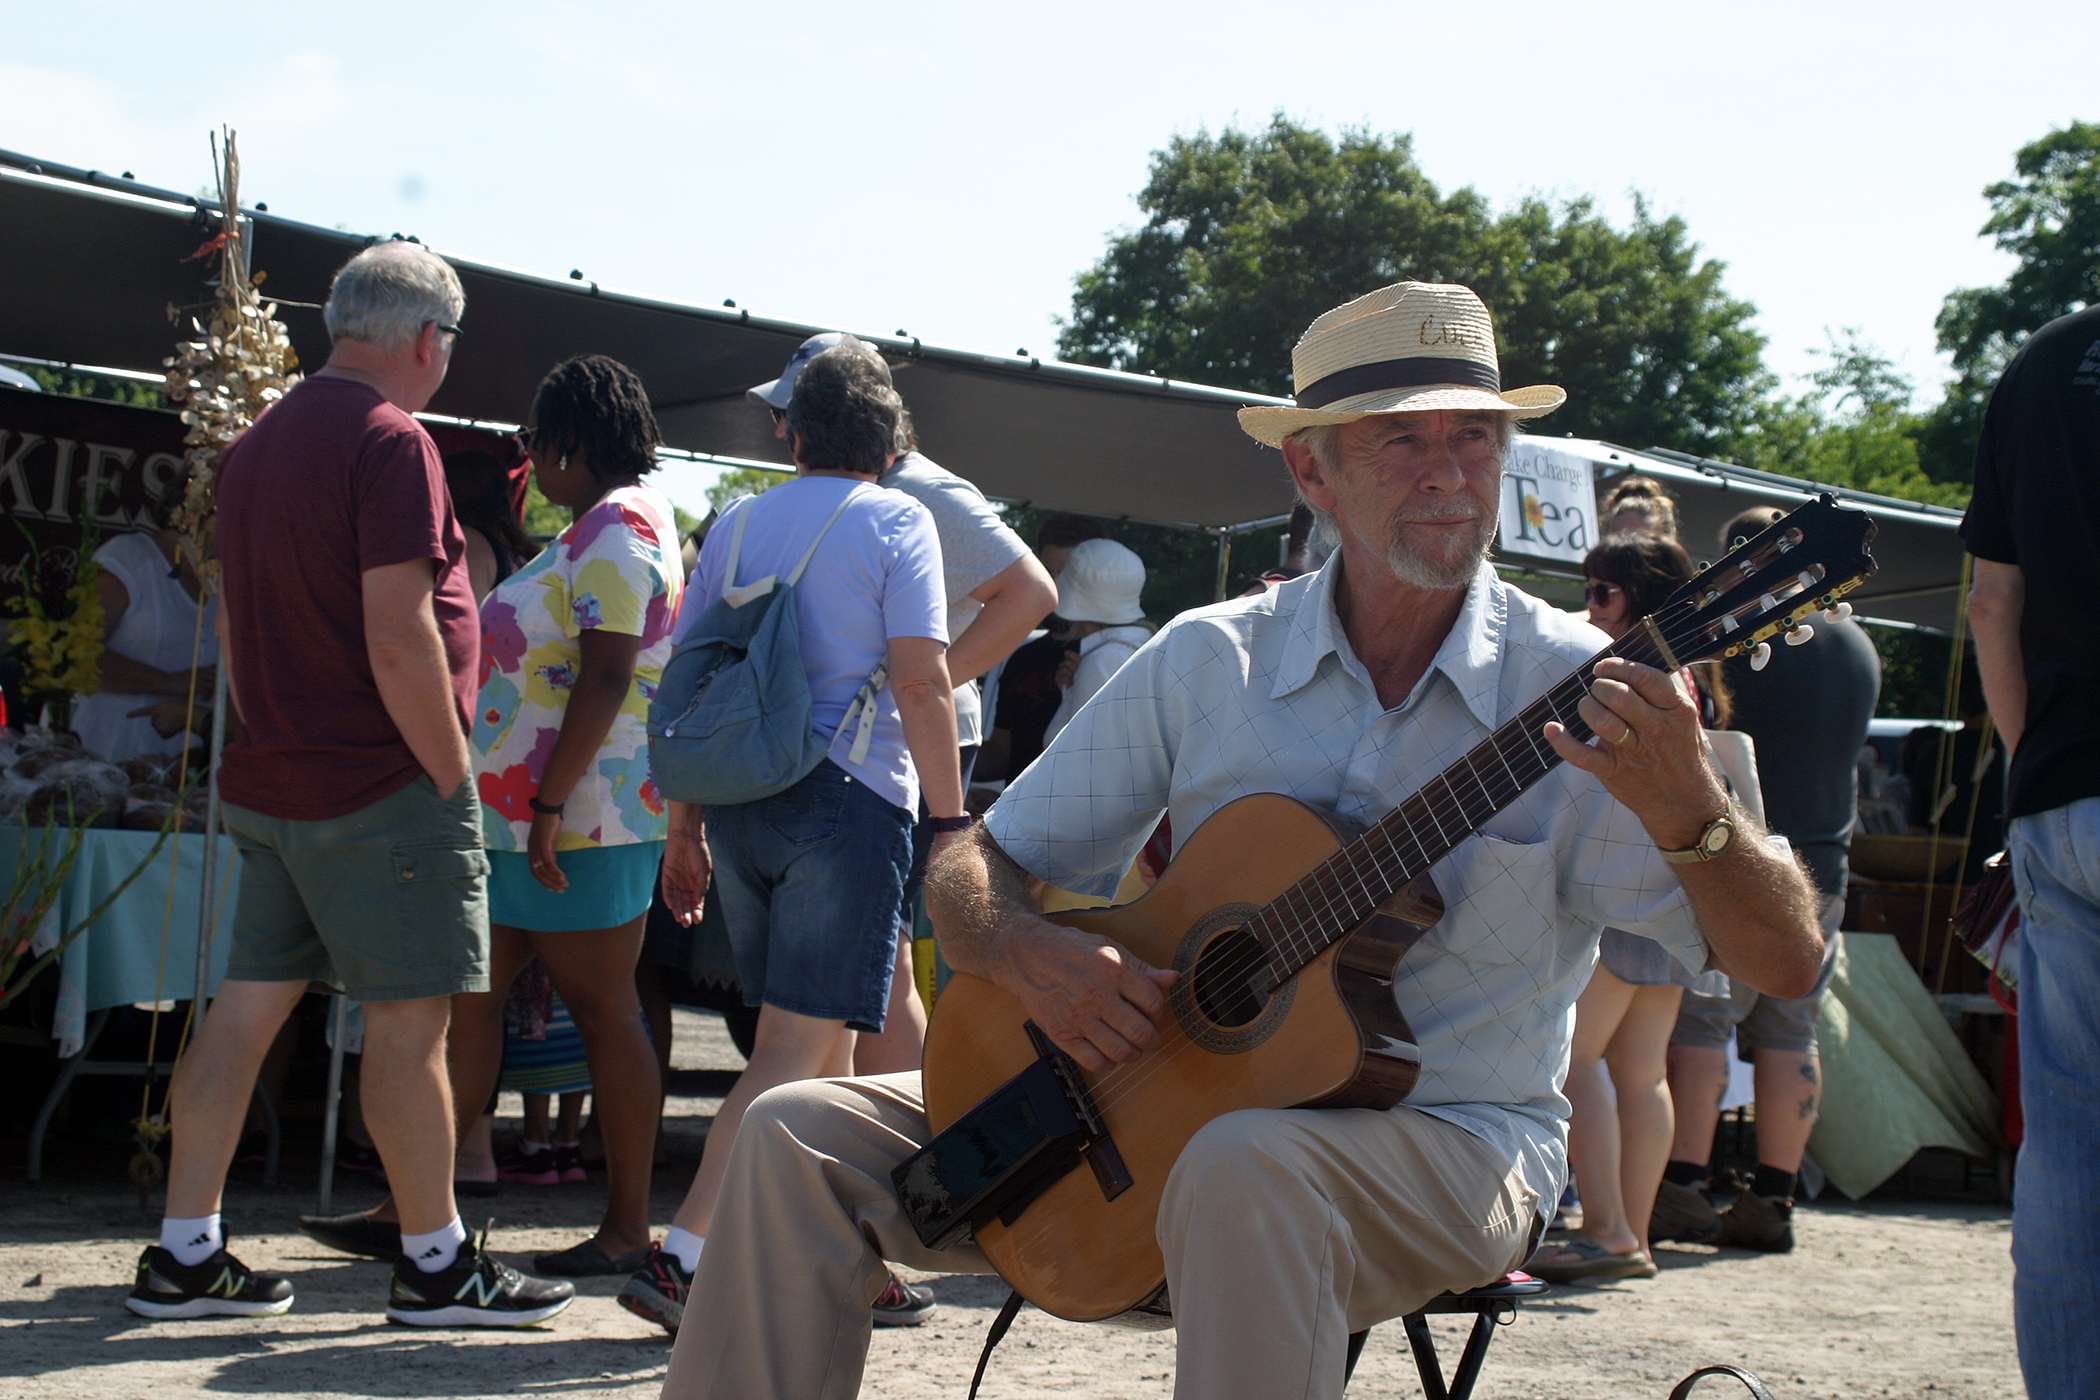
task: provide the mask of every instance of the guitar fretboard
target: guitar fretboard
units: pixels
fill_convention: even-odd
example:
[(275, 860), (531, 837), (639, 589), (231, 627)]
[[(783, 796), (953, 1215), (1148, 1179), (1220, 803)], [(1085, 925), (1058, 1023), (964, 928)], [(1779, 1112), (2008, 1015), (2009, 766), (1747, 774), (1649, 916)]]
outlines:
[(1250, 931), (1284, 956), (1272, 969), (1279, 979), (1297, 971), (1369, 916), (1393, 893), (1415, 880), (1563, 761), (1541, 733), (1547, 721), (1559, 721), (1579, 743), (1589, 741), (1593, 732), (1576, 710), (1597, 662), (1612, 655), (1661, 668), (1668, 666), (1645, 628), (1637, 626), (1531, 703), (1354, 841), (1297, 882), (1250, 921)]

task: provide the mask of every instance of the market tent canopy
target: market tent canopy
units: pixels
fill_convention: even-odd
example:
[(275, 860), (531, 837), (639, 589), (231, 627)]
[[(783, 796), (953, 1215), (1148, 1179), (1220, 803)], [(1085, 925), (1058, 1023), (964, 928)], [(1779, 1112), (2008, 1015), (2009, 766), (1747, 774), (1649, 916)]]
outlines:
[(1638, 451), (1602, 442), (1566, 439), (1550, 444), (1589, 457), (1594, 464), (1600, 505), (1615, 479), (1634, 471), (1661, 481), (1677, 500), (1679, 536), (1695, 561), (1720, 555), (1719, 531), (1740, 512), (1761, 505), (1791, 510), (1824, 489), (1831, 489), (1845, 506), (1866, 511), (1877, 525), (1871, 549), (1879, 568), (1850, 598), (1857, 612), (1869, 617), (1951, 632), (1958, 608), (1963, 548), (1958, 534), (1961, 512), (1862, 492), (1818, 487), (1811, 483), (1662, 449)]
[[(926, 345), (909, 336), (857, 333), (876, 343), (890, 360), (924, 441), (938, 459), (997, 498), (1159, 524), (1218, 528), (1244, 524), (1288, 512), (1291, 489), (1279, 455), (1241, 434), (1234, 410), (1259, 396), (1049, 361)], [(449, 256), (468, 294), (464, 341), (432, 413), (515, 425), (525, 416), (533, 389), (549, 367), (572, 354), (602, 352), (632, 366), (649, 387), (668, 444), (694, 453), (786, 465), (767, 414), (744, 397), (749, 386), (774, 378), (799, 343), (827, 327), (767, 319), (737, 308), (682, 305), (571, 279), (548, 277)], [(70, 171), (0, 152), (0, 261), (11, 270), (7, 306), (0, 314), (0, 352), (66, 363), (157, 371), (178, 333), (166, 310), (209, 300), (203, 279), (215, 261), (184, 262), (214, 230), (216, 215), (198, 201), (94, 172)], [(336, 268), (373, 239), (253, 211), (252, 261), (272, 298), (318, 305)], [(281, 312), (304, 366), (323, 362), (328, 343), (317, 308), (288, 306)]]
[[(1292, 499), (1280, 456), (1240, 433), (1233, 411), (1264, 396), (1036, 359), (927, 345), (909, 336), (868, 335), (886, 354), (932, 455), (997, 499), (1159, 524), (1223, 530), (1277, 519)], [(634, 367), (649, 387), (669, 444), (716, 460), (786, 465), (767, 416), (744, 397), (748, 386), (773, 378), (802, 339), (828, 327), (760, 318), (741, 308), (686, 305), (452, 257), (468, 293), (465, 342), (432, 412), (472, 421), (514, 425), (525, 416), (533, 387), (552, 363), (587, 350), (608, 354)], [(206, 302), (209, 259), (185, 262), (217, 228), (207, 203), (99, 173), (70, 170), (0, 151), (0, 255), (12, 276), (0, 318), (0, 352), (66, 363), (156, 372), (177, 335), (167, 310)], [(1839, 496), (1876, 516), (1881, 572), (1860, 591), (1862, 613), (1944, 630), (1953, 624), (1961, 566), (1956, 512), (1842, 490)], [(1665, 451), (1555, 438), (1593, 461), (1600, 484), (1635, 467), (1665, 481), (1679, 497), (1684, 536), (1695, 557), (1708, 554), (1724, 520), (1751, 504), (1795, 505), (1818, 488), (1808, 483)], [(335, 268), (373, 238), (305, 225), (256, 209), (253, 259), (273, 297), (307, 304), (282, 311), (304, 365), (319, 365), (328, 349), (317, 308)]]

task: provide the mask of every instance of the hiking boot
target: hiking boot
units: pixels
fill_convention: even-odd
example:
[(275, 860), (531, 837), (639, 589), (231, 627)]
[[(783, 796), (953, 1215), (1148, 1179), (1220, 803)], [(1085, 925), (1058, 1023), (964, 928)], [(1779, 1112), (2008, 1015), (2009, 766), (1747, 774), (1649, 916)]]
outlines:
[(289, 1311), (295, 1294), (290, 1281), (283, 1275), (253, 1272), (223, 1248), (195, 1266), (181, 1265), (171, 1251), (154, 1244), (143, 1251), (137, 1264), (135, 1285), (124, 1301), (127, 1308), (136, 1315), (157, 1320), (183, 1319), (211, 1316), (273, 1316)]
[(682, 1320), (683, 1308), (694, 1277), (683, 1269), (677, 1257), (653, 1242), (647, 1260), (626, 1282), (617, 1296), (618, 1303), (632, 1313), (656, 1324), (675, 1336)]
[(486, 1253), (486, 1228), (478, 1241), (464, 1242), (452, 1266), (434, 1273), (424, 1272), (407, 1255), (396, 1256), (387, 1315), (392, 1321), (419, 1326), (470, 1326), (515, 1327), (535, 1324), (562, 1312), (574, 1299), (574, 1285), (526, 1276)]
[(1789, 1199), (1762, 1196), (1745, 1190), (1720, 1217), (1722, 1228), (1719, 1243), (1763, 1252), (1778, 1253), (1790, 1252), (1795, 1246), (1790, 1222), (1794, 1203)]
[(1671, 1240), (1702, 1244), (1720, 1243), (1723, 1229), (1723, 1218), (1704, 1193), (1693, 1187), (1665, 1180), (1660, 1183), (1657, 1198), (1650, 1217), (1649, 1237), (1652, 1242)]
[(337, 1216), (298, 1215), (298, 1226), (302, 1233), (328, 1247), (349, 1254), (389, 1260), (399, 1255), (402, 1247), (398, 1221), (377, 1221), (361, 1211)]
[(885, 1327), (917, 1326), (929, 1317), (936, 1305), (932, 1291), (905, 1282), (895, 1272), (891, 1272), (886, 1286), (871, 1305), (875, 1325)]

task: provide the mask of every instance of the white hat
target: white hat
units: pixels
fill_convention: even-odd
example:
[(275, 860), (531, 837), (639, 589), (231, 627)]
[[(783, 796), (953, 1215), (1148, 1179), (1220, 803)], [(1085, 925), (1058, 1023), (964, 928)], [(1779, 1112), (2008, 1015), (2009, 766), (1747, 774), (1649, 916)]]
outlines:
[(1136, 623), (1144, 618), (1139, 601), (1147, 573), (1139, 556), (1121, 543), (1105, 538), (1088, 539), (1075, 546), (1057, 577), (1059, 600), (1055, 614), (1068, 620), (1116, 624)]
[(1387, 286), (1319, 316), (1293, 349), (1295, 407), (1264, 405), (1239, 409), (1242, 429), (1266, 445), (1278, 446), (1292, 433), (1315, 425), (1347, 423), (1376, 413), (1487, 410), (1529, 419), (1563, 405), (1567, 393), (1557, 386), (1533, 386), (1503, 392), (1492, 322), (1485, 306), (1471, 289), (1457, 284), (1430, 284), (1408, 281)]
[(747, 391), (748, 396), (758, 399), (774, 409), (785, 410), (792, 399), (793, 389), (802, 369), (819, 353), (842, 344), (857, 342), (858, 338), (844, 332), (825, 332), (808, 338), (793, 354), (779, 377), (764, 384), (755, 386)]

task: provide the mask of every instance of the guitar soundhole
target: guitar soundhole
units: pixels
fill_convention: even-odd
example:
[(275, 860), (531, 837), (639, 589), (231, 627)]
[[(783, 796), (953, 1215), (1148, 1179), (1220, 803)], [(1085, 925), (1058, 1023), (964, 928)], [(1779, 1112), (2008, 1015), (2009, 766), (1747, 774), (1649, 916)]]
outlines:
[(1266, 957), (1258, 941), (1241, 928), (1231, 928), (1211, 940), (1199, 955), (1191, 973), (1195, 998), (1202, 1015), (1214, 1025), (1232, 1030), (1253, 1022), (1267, 1005), (1268, 995), (1257, 992), (1252, 982), (1266, 971)]

